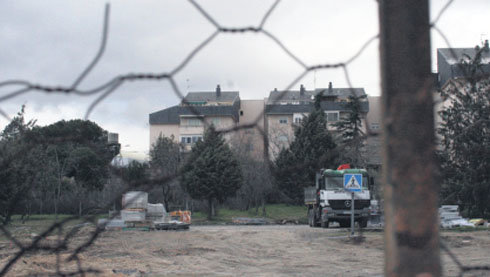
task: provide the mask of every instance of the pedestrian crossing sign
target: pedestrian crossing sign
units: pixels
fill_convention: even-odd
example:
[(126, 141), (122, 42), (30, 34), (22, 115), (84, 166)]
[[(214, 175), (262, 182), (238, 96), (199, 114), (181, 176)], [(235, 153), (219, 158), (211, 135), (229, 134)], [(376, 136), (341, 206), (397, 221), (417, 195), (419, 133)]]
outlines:
[(343, 177), (344, 177), (344, 181), (343, 183), (344, 185), (344, 189), (351, 192), (360, 192), (362, 189), (362, 174), (344, 174)]

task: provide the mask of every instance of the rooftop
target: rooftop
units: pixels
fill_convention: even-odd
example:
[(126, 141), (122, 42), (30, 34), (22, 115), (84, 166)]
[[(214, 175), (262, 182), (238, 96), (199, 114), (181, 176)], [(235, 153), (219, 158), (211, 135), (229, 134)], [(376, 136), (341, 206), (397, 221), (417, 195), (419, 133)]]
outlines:
[(330, 83), (329, 88), (318, 88), (314, 90), (306, 90), (302, 84), (300, 90), (296, 90), (280, 91), (276, 89), (270, 92), (267, 104), (275, 104), (279, 102), (292, 102), (296, 101), (305, 102), (314, 102), (314, 96), (321, 92), (325, 96), (330, 96), (342, 100), (346, 100), (349, 96), (353, 94), (358, 97), (366, 94), (363, 88), (333, 88)]
[(204, 104), (209, 102), (226, 103), (234, 103), (239, 97), (239, 91), (221, 91), (219, 84), (215, 91), (190, 92), (185, 96), (182, 102), (185, 103), (200, 103)]
[(479, 49), (475, 48), (438, 48), (437, 50), (447, 62), (447, 63), (452, 65), (460, 63), (462, 60), (473, 59), (476, 55), (478, 51), (481, 51), (482, 63), (486, 64), (490, 63), (490, 53), (489, 49), (485, 50), (485, 46)]
[(240, 101), (236, 101), (233, 105), (221, 106), (174, 106), (149, 114), (149, 124), (180, 124), (180, 116), (211, 116), (215, 115), (224, 116), (231, 116), (238, 120), (239, 105)]

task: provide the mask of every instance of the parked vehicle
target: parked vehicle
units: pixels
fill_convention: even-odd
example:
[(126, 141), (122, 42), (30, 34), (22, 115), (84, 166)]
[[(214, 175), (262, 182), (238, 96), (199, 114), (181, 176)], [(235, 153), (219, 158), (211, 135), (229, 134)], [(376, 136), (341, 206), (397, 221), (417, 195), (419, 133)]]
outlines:
[(308, 208), (308, 220), (311, 227), (320, 227), (328, 228), (331, 222), (338, 222), (341, 227), (350, 227), (351, 223), (351, 192), (344, 190), (344, 174), (362, 174), (362, 191), (354, 193), (354, 219), (362, 228), (367, 227), (367, 223), (370, 215), (371, 198), (370, 191), (374, 181), (365, 169), (350, 169), (347, 165), (334, 170), (330, 169), (322, 170), (316, 176), (316, 187), (308, 187), (304, 189), (305, 197), (305, 203)]

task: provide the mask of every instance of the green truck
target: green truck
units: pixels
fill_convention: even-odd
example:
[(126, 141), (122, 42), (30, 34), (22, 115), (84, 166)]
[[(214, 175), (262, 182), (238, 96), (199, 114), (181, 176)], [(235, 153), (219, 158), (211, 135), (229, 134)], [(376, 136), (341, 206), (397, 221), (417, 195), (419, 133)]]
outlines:
[(368, 172), (364, 169), (352, 169), (348, 168), (335, 170), (330, 169), (322, 170), (316, 176), (315, 187), (308, 187), (304, 189), (305, 197), (305, 203), (308, 208), (308, 219), (310, 227), (321, 227), (328, 228), (331, 222), (338, 222), (341, 227), (350, 227), (351, 223), (351, 212), (352, 198), (351, 192), (344, 190), (344, 174), (362, 174), (362, 190), (354, 193), (354, 220), (363, 228), (367, 227), (367, 223), (370, 215), (371, 198), (370, 189), (373, 185), (373, 178), (369, 177)]

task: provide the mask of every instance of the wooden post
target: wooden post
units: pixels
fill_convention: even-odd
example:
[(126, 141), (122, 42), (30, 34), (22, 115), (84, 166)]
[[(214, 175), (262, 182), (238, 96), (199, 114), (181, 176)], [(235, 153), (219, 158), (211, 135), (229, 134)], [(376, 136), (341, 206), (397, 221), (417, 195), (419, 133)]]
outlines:
[(439, 251), (438, 217), (437, 210), (438, 200), (437, 167), (434, 154), (434, 129), (431, 69), (429, 7), (428, 0), (379, 0), (381, 76), (382, 80), (384, 157), (383, 162), (383, 181), (385, 197), (385, 276), (441, 276), (441, 269)]

